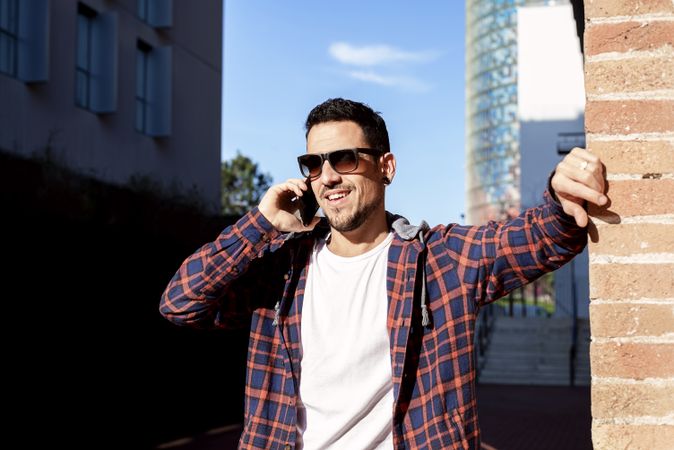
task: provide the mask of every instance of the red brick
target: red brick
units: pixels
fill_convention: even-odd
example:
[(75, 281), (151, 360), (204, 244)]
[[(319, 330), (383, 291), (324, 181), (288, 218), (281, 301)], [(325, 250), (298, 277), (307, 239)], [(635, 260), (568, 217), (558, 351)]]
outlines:
[(674, 46), (674, 22), (668, 21), (636, 22), (631, 20), (630, 22), (612, 23), (592, 24), (587, 27), (585, 33), (585, 56), (591, 56), (603, 53), (610, 52), (650, 51), (667, 46)]
[(646, 383), (632, 384), (609, 384), (595, 383), (592, 388), (591, 397), (592, 417), (596, 419), (620, 417), (640, 416), (661, 417), (666, 416), (674, 410), (674, 385), (659, 385)]
[(585, 121), (587, 133), (604, 134), (623, 134), (665, 132), (674, 132), (674, 100), (629, 100), (623, 101), (613, 100), (611, 101), (587, 101)]
[(674, 304), (629, 304), (616, 302), (611, 304), (605, 303), (600, 304), (590, 303), (590, 314), (593, 337), (618, 337), (649, 336), (658, 337), (674, 332)]
[(587, 62), (585, 66), (585, 86), (587, 94), (624, 93), (670, 89), (674, 89), (674, 57), (670, 56), (666, 57), (638, 58), (630, 59)]
[(592, 342), (590, 349), (592, 377), (612, 377), (642, 380), (648, 378), (665, 378), (674, 377), (674, 344), (630, 343), (602, 342), (602, 343)]
[(642, 179), (640, 180), (612, 180), (608, 182), (607, 195), (610, 201), (608, 205), (601, 208), (591, 204), (588, 210), (591, 216), (603, 218), (612, 223), (618, 223), (621, 217), (645, 215), (652, 215), (669, 214), (674, 212), (674, 179)]
[(671, 0), (610, 0), (585, 0), (584, 4), (586, 18), (592, 18), (618, 16), (623, 16), (640, 15), (658, 13), (674, 13), (674, 5)]
[(674, 173), (674, 141), (593, 141), (590, 136), (588, 143), (588, 149), (600, 157), (608, 173), (646, 174), (651, 173)]
[(599, 237), (597, 242), (589, 242), (589, 248), (593, 255), (606, 255), (625, 256), (638, 254), (659, 253), (674, 253), (674, 224), (660, 224), (644, 223), (642, 224), (620, 224), (610, 225), (598, 224), (597, 228)]
[(590, 264), (589, 274), (590, 282), (590, 298), (595, 299), (599, 298), (608, 299), (670, 298), (674, 296), (674, 264), (669, 263), (661, 264)]
[(593, 450), (672, 450), (672, 442), (674, 442), (674, 426), (670, 425), (630, 425), (598, 424), (594, 423), (592, 429)]

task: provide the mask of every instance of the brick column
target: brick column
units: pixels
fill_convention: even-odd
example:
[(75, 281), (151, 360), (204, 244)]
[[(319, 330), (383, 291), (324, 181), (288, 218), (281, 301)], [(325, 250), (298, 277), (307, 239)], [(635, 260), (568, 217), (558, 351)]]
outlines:
[(602, 158), (606, 166), (611, 204), (606, 208), (590, 210), (596, 227), (590, 246), (590, 293), (593, 441), (595, 449), (641, 449), (645, 450), (674, 449), (674, 1), (667, 0), (585, 0), (586, 27), (585, 32), (586, 128), (588, 148)]

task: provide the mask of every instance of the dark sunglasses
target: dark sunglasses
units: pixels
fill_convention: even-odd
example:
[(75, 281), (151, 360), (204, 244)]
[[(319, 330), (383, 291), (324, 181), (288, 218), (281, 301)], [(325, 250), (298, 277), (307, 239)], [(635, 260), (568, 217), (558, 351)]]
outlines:
[(328, 161), (333, 170), (340, 174), (345, 174), (353, 172), (358, 168), (359, 159), (359, 154), (362, 153), (375, 156), (379, 156), (385, 153), (384, 150), (367, 148), (354, 148), (350, 149), (335, 150), (331, 152), (319, 154), (306, 154), (302, 155), (297, 158), (302, 176), (314, 179), (320, 176), (324, 161)]

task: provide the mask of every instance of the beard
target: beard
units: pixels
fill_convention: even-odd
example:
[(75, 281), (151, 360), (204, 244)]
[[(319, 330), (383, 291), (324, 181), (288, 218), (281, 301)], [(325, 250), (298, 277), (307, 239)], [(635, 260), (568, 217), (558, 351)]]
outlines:
[(349, 215), (340, 215), (340, 210), (333, 214), (329, 214), (326, 210), (324, 212), (330, 226), (337, 231), (342, 232), (349, 232), (355, 230), (364, 224), (383, 202), (383, 197), (378, 201), (374, 201), (361, 207), (351, 214)]

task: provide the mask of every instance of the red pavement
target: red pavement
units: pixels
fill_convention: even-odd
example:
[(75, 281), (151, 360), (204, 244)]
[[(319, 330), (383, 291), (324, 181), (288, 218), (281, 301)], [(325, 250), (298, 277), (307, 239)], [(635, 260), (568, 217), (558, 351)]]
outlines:
[[(590, 387), (554, 387), (495, 385), (478, 385), (478, 402), (479, 416), (482, 433), (482, 450), (592, 450), (591, 440)], [(157, 448), (177, 450), (234, 450), (241, 430), (240, 425), (232, 425), (196, 436), (164, 444)]]

